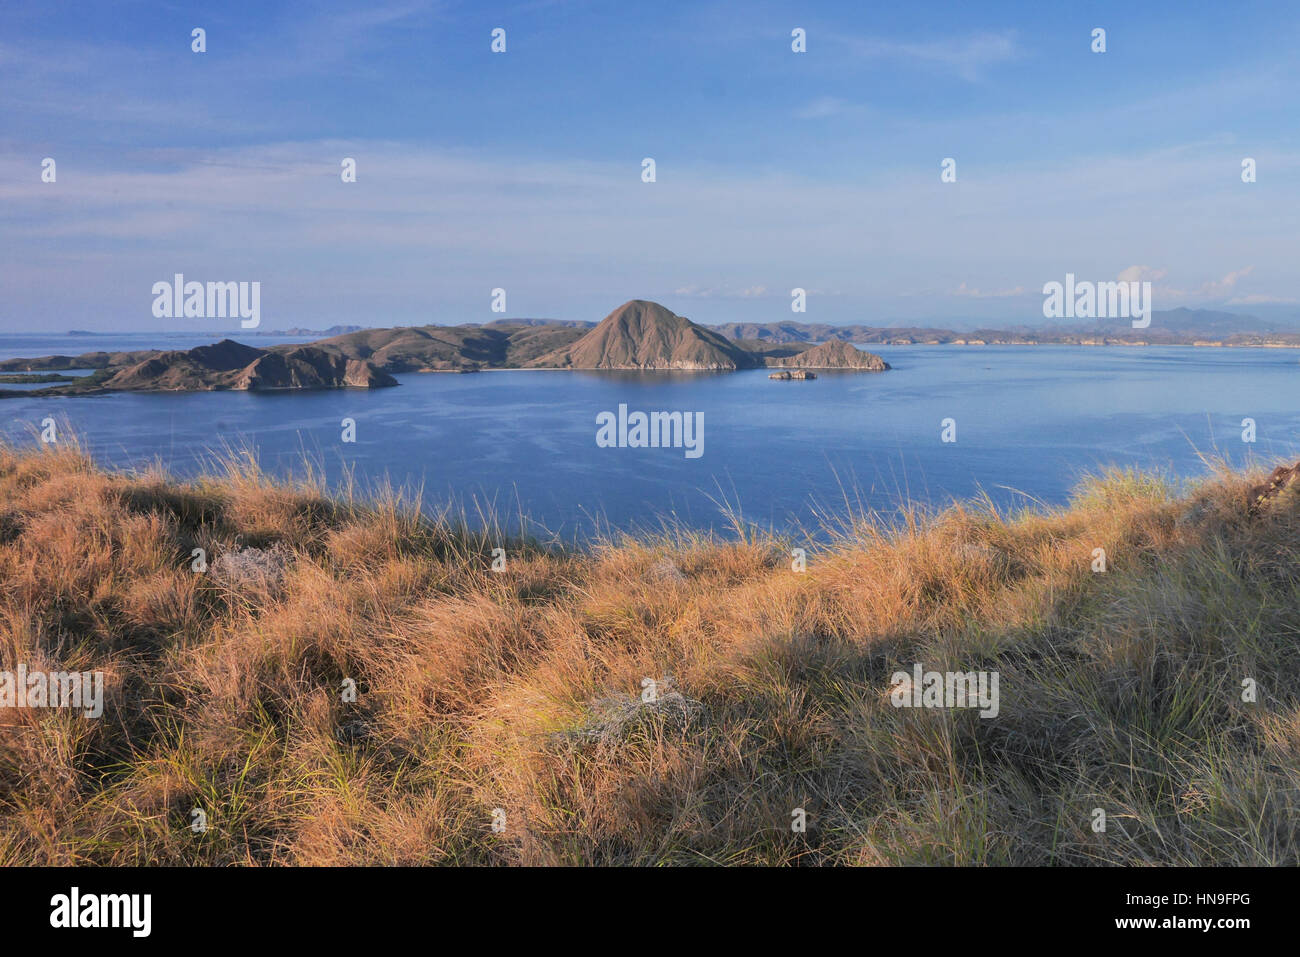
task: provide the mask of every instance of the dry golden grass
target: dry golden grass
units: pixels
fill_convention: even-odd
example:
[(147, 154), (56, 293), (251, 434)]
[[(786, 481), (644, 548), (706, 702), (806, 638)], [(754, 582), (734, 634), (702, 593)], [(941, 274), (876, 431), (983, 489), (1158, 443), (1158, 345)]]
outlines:
[[(1290, 492), (1249, 518), (1245, 477), (1224, 473), (1184, 497), (1150, 477), (1120, 472), (1085, 481), (1069, 508), (1007, 516), (977, 504), (888, 528), (861, 519), (795, 574), (786, 542), (749, 537), (731, 544), (678, 531), (574, 552), (467, 530), (448, 516), (424, 520), (394, 496), (368, 504), (271, 482), (248, 460), (195, 484), (105, 473), (68, 447), (0, 455), (0, 666), (105, 672), (108, 704), (100, 721), (58, 709), (0, 713), (0, 864), (1300, 864), (1300, 507)], [(885, 692), (892, 674), (920, 661), (930, 670), (997, 670), (1002, 708), (994, 720), (967, 710), (893, 708)], [(291, 555), (282, 583), (256, 587), (191, 570), (191, 552), (278, 545)], [(677, 706), (641, 707), (642, 679), (669, 679)], [(808, 832), (791, 832), (793, 809), (807, 809)], [(1242, 701), (1242, 679), (1258, 682), (1258, 702)], [(1105, 575), (1089, 570), (1099, 546), (1110, 560)], [(507, 569), (491, 571), (492, 548), (506, 548)], [(192, 808), (207, 813), (206, 833), (190, 829)], [(1107, 812), (1106, 833), (1091, 829), (1095, 807)], [(357, 683), (356, 703), (342, 700), (345, 678)]]

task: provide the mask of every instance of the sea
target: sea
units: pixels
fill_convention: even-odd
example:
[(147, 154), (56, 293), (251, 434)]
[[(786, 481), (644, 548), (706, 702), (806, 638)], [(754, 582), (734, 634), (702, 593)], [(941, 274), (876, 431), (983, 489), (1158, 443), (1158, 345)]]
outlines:
[[(1300, 350), (1193, 347), (873, 346), (894, 368), (886, 373), (821, 372), (814, 381), (773, 381), (763, 369), (730, 373), (655, 373), (528, 371), (402, 374), (397, 388), (289, 393), (115, 394), (76, 398), (17, 397), (0, 400), (0, 434), (11, 444), (36, 445), (49, 418), (105, 465), (126, 470), (160, 465), (181, 479), (212, 471), (217, 458), (232, 451), (251, 453), (272, 475), (301, 478), (309, 469), (335, 488), (348, 481), (363, 495), (395, 487), (432, 512), (448, 505), (475, 525), (487, 519), (546, 538), (580, 543), (611, 534), (676, 528), (729, 535), (755, 528), (816, 537), (830, 536), (854, 515), (897, 516), (904, 507), (936, 508), (982, 496), (1007, 512), (1065, 504), (1084, 476), (1111, 467), (1135, 467), (1187, 482), (1206, 476), (1211, 460), (1268, 466), (1300, 457)], [(0, 358), (150, 348), (187, 348), (215, 340), (211, 336), (0, 335)], [(620, 418), (638, 412), (679, 412), (701, 425), (698, 447), (633, 447), (635, 442), (598, 442), (599, 422)], [(242, 340), (257, 346), (308, 339), (259, 336)]]

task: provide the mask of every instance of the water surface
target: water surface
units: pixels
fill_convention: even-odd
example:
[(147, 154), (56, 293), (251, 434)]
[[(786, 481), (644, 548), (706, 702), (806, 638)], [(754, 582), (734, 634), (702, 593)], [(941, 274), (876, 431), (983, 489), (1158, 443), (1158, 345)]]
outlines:
[[(1064, 502), (1081, 472), (1110, 464), (1142, 466), (1192, 478), (1205, 472), (1198, 453), (1221, 453), (1237, 463), (1299, 457), (1300, 353), (1278, 349), (914, 346), (879, 349), (895, 369), (884, 374), (824, 373), (815, 381), (771, 381), (763, 370), (721, 374), (648, 374), (533, 371), (400, 375), (401, 387), (367, 392), (130, 394), (77, 398), (3, 400), (4, 434), (29, 443), (42, 418), (67, 419), (99, 461), (121, 467), (160, 461), (179, 476), (197, 472), (210, 452), (228, 443), (255, 447), (265, 466), (280, 475), (299, 470), (306, 452), (335, 483), (349, 467), (364, 484), (387, 477), (403, 487), (423, 487), (426, 501), (493, 502), (500, 511), (522, 512), (564, 538), (587, 535), (597, 523), (629, 529), (665, 516), (699, 528), (725, 528), (717, 501), (739, 505), (747, 520), (780, 528), (817, 523), (819, 512), (843, 514), (845, 490), (855, 502), (888, 511), (903, 497), (938, 505), (985, 491), (1003, 505)], [(703, 412), (704, 455), (689, 459), (680, 448), (597, 448), (596, 415), (624, 403), (630, 410)], [(85, 338), (57, 350), (68, 353), (105, 347)], [(957, 442), (941, 442), (941, 421), (956, 420)], [(1257, 443), (1242, 443), (1242, 421), (1256, 420)], [(344, 418), (356, 422), (356, 443), (341, 442)]]

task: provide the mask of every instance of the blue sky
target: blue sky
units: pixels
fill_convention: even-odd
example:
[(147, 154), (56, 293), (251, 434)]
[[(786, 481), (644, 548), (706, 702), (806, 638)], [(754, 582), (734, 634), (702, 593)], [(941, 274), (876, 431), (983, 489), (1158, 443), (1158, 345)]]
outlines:
[[(261, 281), (263, 326), (490, 321), (491, 289), (507, 289), (507, 315), (597, 319), (628, 297), (654, 298), (701, 322), (800, 320), (875, 323), (1041, 322), (1042, 283), (1063, 278), (1151, 278), (1156, 308), (1217, 307), (1252, 313), (1298, 308), (1297, 13), (1288, 3), (654, 3), (539, 2), (508, 4), (421, 2), (171, 4), (6, 4), (0, 22), (0, 331), (238, 329), (238, 321), (154, 319), (150, 287), (180, 271), (189, 279)], [(790, 313), (790, 289), (809, 290), (807, 314)], [(342, 157), (357, 159), (358, 182), (340, 182)], [(1258, 183), (1241, 183), (1242, 158), (1257, 159)], [(190, 52), (191, 28), (207, 30), (207, 53)], [(1107, 53), (1090, 51), (1092, 28), (1107, 29)], [(944, 157), (957, 160), (957, 183), (939, 182)], [(807, 30), (807, 53), (790, 51), (792, 28)], [(489, 51), (492, 28), (506, 29), (507, 52)], [(41, 160), (56, 159), (57, 182), (41, 183)], [(656, 159), (657, 182), (641, 182), (642, 158)]]

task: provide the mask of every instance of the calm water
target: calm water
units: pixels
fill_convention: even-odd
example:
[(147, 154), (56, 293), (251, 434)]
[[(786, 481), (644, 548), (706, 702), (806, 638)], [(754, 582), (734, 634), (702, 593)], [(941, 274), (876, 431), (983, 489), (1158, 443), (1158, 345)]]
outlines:
[[(649, 525), (662, 515), (699, 527), (725, 527), (716, 499), (739, 505), (748, 520), (764, 525), (815, 524), (817, 511), (844, 512), (844, 487), (863, 504), (889, 510), (902, 497), (939, 504), (985, 491), (1005, 505), (1065, 501), (1080, 472), (1109, 464), (1134, 464), (1192, 477), (1204, 473), (1196, 452), (1219, 452), (1238, 462), (1300, 457), (1300, 352), (1286, 350), (1048, 347), (917, 347), (881, 348), (895, 370), (882, 374), (829, 373), (812, 382), (771, 382), (764, 370), (726, 374), (656, 374), (533, 372), (403, 375), (395, 389), (288, 394), (204, 393), (178, 395), (119, 394), (79, 399), (7, 399), (0, 402), (7, 438), (30, 443), (41, 418), (66, 419), (100, 461), (121, 467), (161, 460), (176, 474), (193, 474), (222, 443), (255, 446), (265, 467), (282, 474), (300, 470), (305, 452), (335, 482), (349, 466), (364, 484), (387, 476), (398, 485), (423, 488), (426, 501), (493, 502), (500, 511), (523, 512), (565, 539), (588, 534), (596, 521), (623, 529)], [(597, 448), (596, 415), (624, 403), (632, 410), (703, 412), (703, 456), (688, 459), (682, 449)], [(41, 346), (0, 336), (0, 356), (129, 347), (114, 339), (44, 339)], [(957, 422), (957, 443), (940, 442), (941, 420), (951, 417)], [(1258, 442), (1243, 444), (1241, 420), (1248, 415), (1257, 422)], [(356, 420), (356, 444), (341, 443), (341, 419)]]

